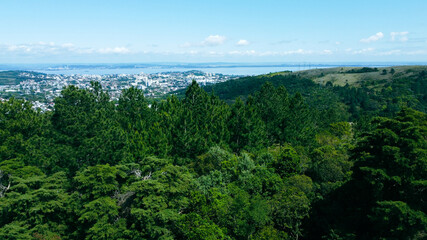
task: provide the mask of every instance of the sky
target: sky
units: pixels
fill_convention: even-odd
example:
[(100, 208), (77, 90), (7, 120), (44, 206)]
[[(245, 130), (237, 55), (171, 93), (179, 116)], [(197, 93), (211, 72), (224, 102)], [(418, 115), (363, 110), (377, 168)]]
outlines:
[(356, 1), (336, 0), (211, 0), (65, 0), (0, 0), (0, 64), (23, 63), (124, 63), (157, 62), (249, 62), (264, 63), (317, 62), (321, 63), (334, 62), (427, 62), (427, 0), (360, 0)]

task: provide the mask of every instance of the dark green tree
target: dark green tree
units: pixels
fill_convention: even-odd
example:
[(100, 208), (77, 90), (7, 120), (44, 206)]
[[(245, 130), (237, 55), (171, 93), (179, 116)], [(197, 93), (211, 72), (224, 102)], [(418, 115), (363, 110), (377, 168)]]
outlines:
[(194, 80), (187, 90), (186, 95), (182, 102), (182, 114), (179, 119), (173, 130), (173, 152), (184, 157), (196, 156), (201, 154), (209, 149), (209, 147), (222, 144), (228, 141), (228, 136), (227, 121), (229, 114), (229, 107), (215, 95), (208, 95)]
[(248, 100), (248, 104), (245, 104), (239, 97), (231, 107), (231, 112), (230, 117), (228, 121), (228, 127), (230, 134), (230, 146), (235, 152), (239, 152), (244, 149), (247, 150), (258, 150), (266, 145), (266, 136), (265, 125), (255, 108), (252, 104), (251, 105), (252, 100)]
[[(395, 118), (375, 118), (372, 122), (374, 126), (373, 130), (367, 132), (354, 149), (352, 158), (355, 162), (352, 179), (334, 192), (322, 205), (316, 207), (322, 215), (323, 221), (329, 221), (329, 227), (324, 228), (323, 235), (333, 232), (343, 237), (348, 237), (352, 236), (358, 239), (421, 239), (425, 237), (427, 226), (426, 201), (425, 196), (427, 168), (427, 114), (410, 109), (402, 109)], [(329, 212), (342, 212), (341, 217), (331, 216)]]

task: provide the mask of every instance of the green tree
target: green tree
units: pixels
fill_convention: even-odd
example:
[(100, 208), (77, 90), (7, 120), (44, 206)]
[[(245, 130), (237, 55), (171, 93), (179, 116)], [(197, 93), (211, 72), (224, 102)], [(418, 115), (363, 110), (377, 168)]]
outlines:
[(82, 195), (82, 199), (94, 200), (95, 199), (106, 196), (113, 196), (114, 192), (118, 189), (118, 183), (116, 179), (118, 171), (116, 167), (112, 167), (107, 164), (105, 165), (98, 165), (89, 167), (80, 172), (78, 172), (74, 179), (77, 182), (76, 187)]
[(290, 239), (297, 239), (301, 237), (303, 233), (303, 229), (302, 225), (304, 220), (309, 216), (310, 206), (310, 201), (304, 192), (296, 187), (285, 186), (280, 192), (274, 195), (271, 201), (271, 205), (273, 206), (273, 217), (275, 224), (275, 228), (282, 231), (287, 233)]
[[(426, 188), (425, 177), (427, 173), (427, 114), (410, 109), (402, 109), (394, 119), (377, 117), (372, 122), (374, 128), (365, 134), (354, 149), (352, 158), (354, 163), (352, 179), (334, 192), (326, 202), (317, 208), (333, 228), (328, 228), (322, 233), (333, 230), (343, 236), (353, 235), (358, 239), (421, 239), (425, 237), (427, 226), (427, 219), (424, 189)], [(337, 218), (327, 213), (329, 211), (333, 212), (342, 211), (343, 215)], [(387, 231), (383, 230), (386, 225)]]
[(178, 227), (182, 234), (181, 238), (189, 239), (193, 239), (220, 240), (230, 239), (223, 231), (223, 230), (216, 225), (216, 224), (209, 220), (204, 219), (199, 215), (195, 213), (190, 213), (182, 216), (179, 221)]
[(86, 239), (118, 239), (121, 235), (123, 230), (120, 225), (123, 221), (119, 221), (119, 207), (114, 199), (110, 197), (101, 197), (84, 205), (81, 213), (79, 219), (80, 224), (86, 228)]
[(301, 162), (300, 157), (293, 147), (289, 146), (286, 146), (282, 147), (278, 146), (270, 150), (274, 153), (275, 157), (274, 161), (272, 163), (272, 167), (274, 167), (277, 173), (282, 177), (288, 177), (301, 172), (301, 166), (302, 166)]
[(58, 239), (68, 233), (68, 227), (70, 223), (67, 218), (69, 211), (66, 204), (67, 204), (69, 196), (67, 192), (67, 181), (65, 173), (59, 172), (48, 177), (42, 174), (22, 178), (12, 175), (10, 191), (6, 192), (5, 196), (0, 199), (0, 236), (4, 239), (32, 239), (36, 236), (42, 237), (46, 239)]
[(228, 131), (226, 122), (229, 115), (229, 107), (216, 96), (207, 94), (194, 80), (186, 91), (186, 95), (182, 102), (182, 114), (178, 120), (173, 130), (174, 147), (173, 152), (183, 157), (193, 157), (201, 154), (209, 149), (209, 147), (227, 142), (228, 138)]
[(301, 94), (297, 93), (293, 96), (290, 97), (285, 87), (281, 86), (276, 89), (271, 83), (267, 82), (262, 87), (260, 91), (254, 94), (253, 103), (251, 102), (257, 109), (262, 119), (266, 125), (267, 137), (269, 143), (272, 144), (276, 143), (281, 144), (287, 143), (296, 144), (308, 144), (313, 138), (315, 127), (313, 123), (315, 113), (308, 108), (303, 99)]
[(123, 131), (120, 127), (115, 117), (115, 112), (114, 103), (110, 101), (110, 97), (102, 88), (99, 82), (92, 82), (89, 90), (79, 89), (74, 86), (70, 86), (66, 88), (61, 92), (61, 96), (55, 99), (55, 109), (52, 118), (52, 123), (54, 128), (58, 134), (57, 141), (61, 144), (71, 147), (72, 153), (69, 154), (70, 158), (66, 160), (78, 168), (85, 166), (90, 166), (107, 163), (114, 164), (120, 162), (127, 157), (125, 151), (126, 137)]
[(249, 150), (255, 149), (256, 150), (261, 148), (265, 146), (266, 142), (266, 137), (265, 125), (264, 123), (255, 109), (250, 103), (253, 101), (249, 100), (247, 106), (239, 97), (232, 106), (231, 111), (230, 117), (228, 121), (228, 127), (230, 134), (230, 146), (235, 152), (239, 152), (244, 149)]
[(148, 102), (145, 98), (142, 90), (132, 87), (131, 88), (123, 90), (118, 102), (117, 108), (118, 116), (120, 122), (123, 128), (128, 129), (129, 125), (135, 127), (136, 123), (140, 121), (150, 122), (151, 115), (152, 115), (148, 106)]
[(131, 204), (130, 215), (128, 220), (132, 223), (129, 229), (131, 234), (128, 238), (135, 239), (147, 238), (154, 239), (172, 239), (175, 235), (176, 224), (181, 217), (181, 213), (186, 209), (189, 203), (189, 194), (193, 184), (193, 180), (185, 168), (179, 167), (168, 164), (164, 166), (159, 166), (160, 170), (154, 171), (150, 166), (151, 175), (148, 170), (143, 169), (144, 175), (147, 174), (148, 178), (141, 178), (137, 181), (133, 182), (129, 189), (135, 193), (134, 198)]

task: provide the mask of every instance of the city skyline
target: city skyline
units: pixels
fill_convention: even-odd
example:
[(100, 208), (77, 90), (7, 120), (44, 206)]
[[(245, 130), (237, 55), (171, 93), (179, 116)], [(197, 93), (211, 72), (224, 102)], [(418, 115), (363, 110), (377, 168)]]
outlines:
[(0, 63), (68, 63), (189, 62), (371, 62), (379, 61), (394, 62), (425, 62), (427, 56), (427, 18), (423, 11), (427, 6), (427, 2), (418, 0), (408, 1), (359, 1), (355, 3), (345, 3), (341, 1), (271, 1), (217, 1), (213, 2), (193, 1), (118, 1), (28, 1), (27, 0), (2, 2), (3, 13), (0, 17), (0, 28), (3, 33), (0, 39)]

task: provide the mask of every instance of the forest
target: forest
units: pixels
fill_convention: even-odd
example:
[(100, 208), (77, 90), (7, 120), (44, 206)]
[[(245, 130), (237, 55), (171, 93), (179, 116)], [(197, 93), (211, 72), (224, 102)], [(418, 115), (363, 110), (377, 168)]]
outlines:
[[(359, 85), (337, 85), (332, 82), (320, 84), (304, 76), (275, 74), (244, 78), (202, 88), (195, 81), (183, 92), (155, 100), (145, 98), (142, 90), (131, 88), (124, 90), (118, 101), (112, 101), (99, 82), (93, 82), (90, 90), (68, 86), (55, 101), (55, 110), (44, 112), (33, 109), (29, 101), (12, 98), (0, 103), (0, 239), (248, 239), (427, 239), (427, 96), (427, 75), (424, 70), (404, 77), (386, 72), (387, 80), (364, 81)], [(381, 74), (385, 72), (363, 69), (362, 72)]]

